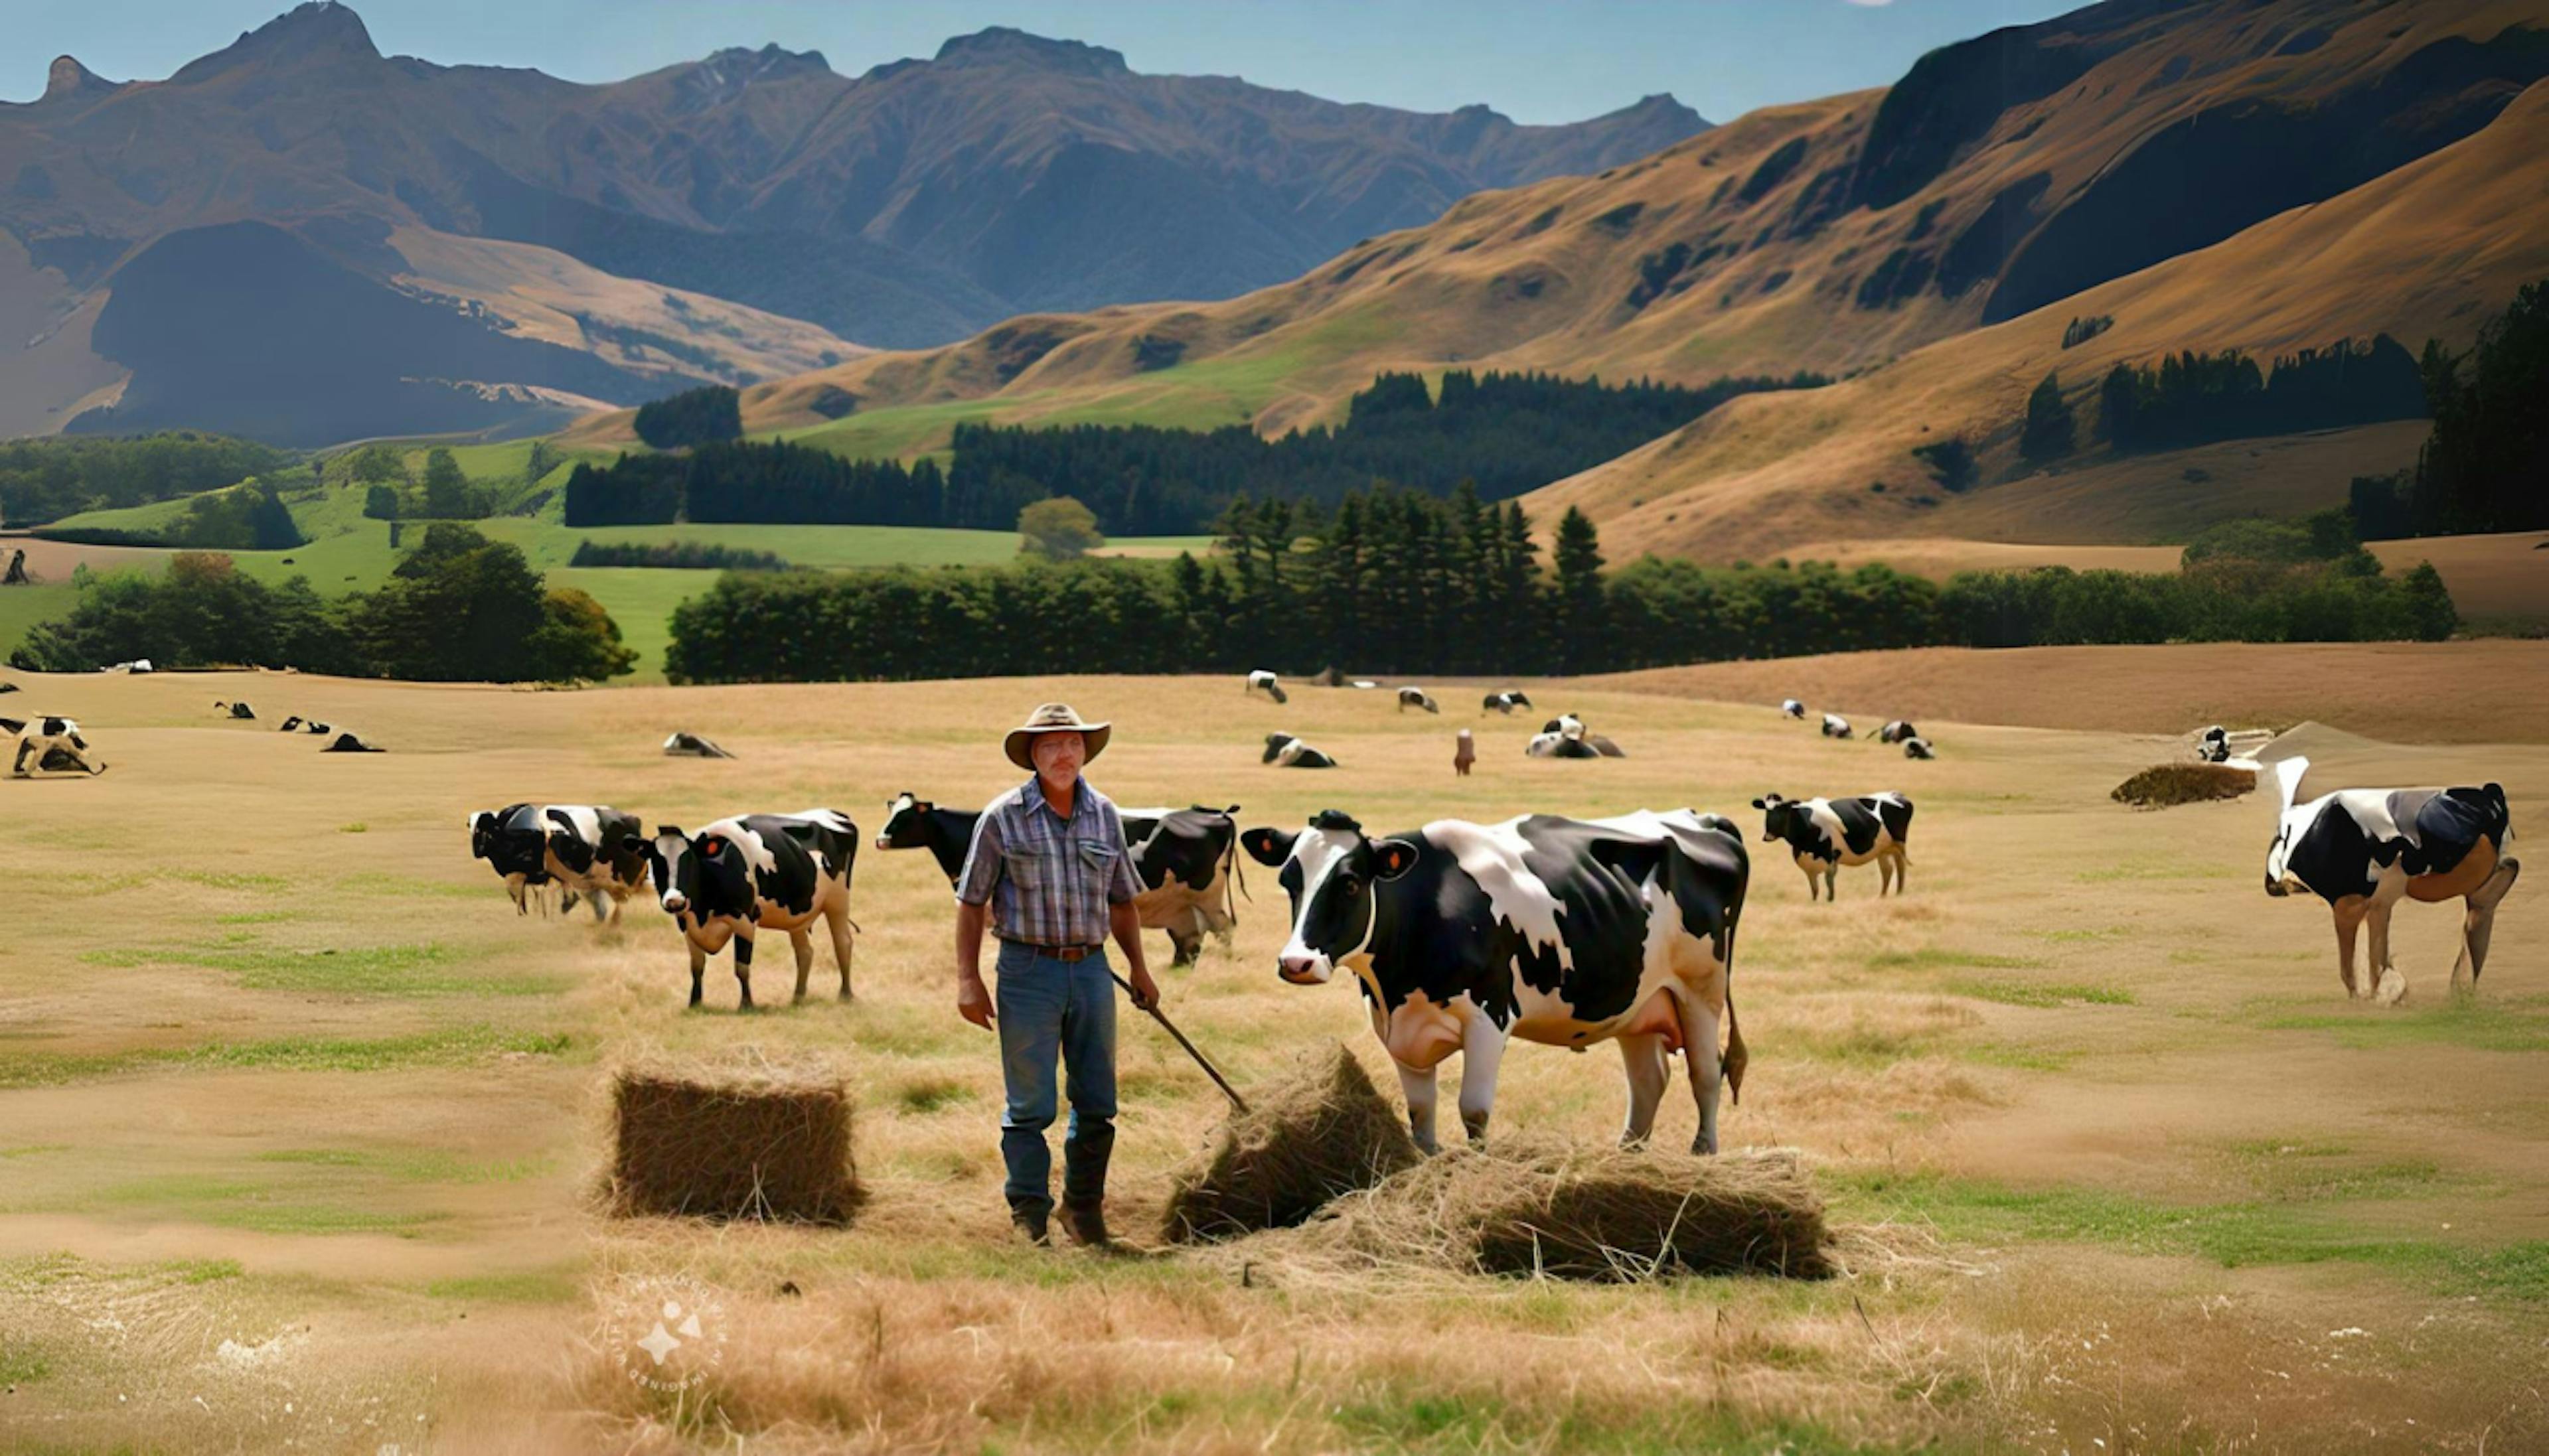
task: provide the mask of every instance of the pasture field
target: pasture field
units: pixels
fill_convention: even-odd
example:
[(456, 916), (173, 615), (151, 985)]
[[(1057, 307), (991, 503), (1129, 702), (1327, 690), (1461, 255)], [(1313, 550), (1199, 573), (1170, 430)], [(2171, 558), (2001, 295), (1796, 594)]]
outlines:
[[(2185, 746), (2111, 709), (2211, 678), (2220, 721), (2276, 718), (2237, 693), (2271, 677), (2197, 649), (2108, 649), (2069, 725), (2040, 722), (2059, 693), (2000, 695), (2034, 726), (1987, 726), (1993, 696), (1949, 720), (1885, 695), (1801, 696), (1866, 721), (1914, 711), (1941, 758), (1918, 765), (1873, 742), (1829, 743), (1765, 705), (1587, 683), (1532, 684), (1544, 710), (1574, 709), (1634, 757), (1586, 763), (1524, 760), (1531, 721), (1478, 715), (1475, 688), (1439, 684), (1444, 715), (1398, 714), (1382, 694), (1300, 688), (1279, 708), (1222, 679), (1112, 679), (543, 692), (249, 675), (15, 679), (13, 704), (78, 716), (113, 767), (97, 780), (0, 782), (0, 864), (13, 907), (0, 969), (0, 1450), (1176, 1452), (2527, 1450), (2549, 1442), (2549, 897), (2517, 886), (2475, 1002), (2446, 996), (2457, 911), (2405, 906), (2397, 956), (2412, 991), (2394, 1011), (2342, 1000), (2324, 908), (2259, 893), (2271, 807), (2255, 797), (2141, 814), (2109, 803), (2111, 785)], [(1412, 1273), (1348, 1280), (1236, 1248), (1201, 1253), (1035, 1251), (1004, 1240), (993, 1044), (953, 1014), (947, 889), (926, 854), (861, 854), (854, 1003), (835, 1002), (821, 957), (805, 1005), (786, 1005), (785, 953), (764, 955), (760, 1014), (740, 1017), (723, 958), (694, 1014), (675, 933), (641, 900), (619, 928), (517, 915), (465, 847), (464, 813), (520, 799), (611, 802), (672, 825), (745, 809), (842, 808), (870, 841), (897, 790), (972, 805), (1016, 781), (995, 741), (1035, 701), (1060, 697), (1118, 728), (1090, 777), (1123, 804), (1240, 803), (1243, 826), (1345, 807), (1381, 832), (1449, 818), (1695, 805), (1746, 823), (1754, 874), (1734, 975), (1752, 1062), (1725, 1143), (1798, 1148), (1850, 1235), (1850, 1275), (1820, 1283), (1704, 1279), (1600, 1288)], [(855, 1088), (865, 1209), (842, 1230), (612, 1221), (595, 1207), (609, 1068), (659, 1053), (724, 1064), (828, 1058)], [(2524, 829), (2549, 794), (2536, 691), (2462, 704), (2448, 746), (2398, 747), (2400, 675), (2543, 682), (2549, 647), (2467, 644), (2324, 650), (2313, 784), (2501, 780)], [(1248, 864), (1236, 951), (1162, 977), (1168, 1012), (1243, 1085), (1341, 1039), (1396, 1093), (1352, 990), (1281, 985), (1272, 963), (1286, 928), (1274, 875)], [(1127, 1010), (1112, 1222), (1147, 1246), (1175, 1165), (1219, 1123), (1222, 1100), (1167, 1039)], [(1797, 870), (1763, 851), (1750, 798), (1893, 788), (1916, 799), (1909, 897), (1878, 901), (1872, 870), (1843, 871), (1839, 905), (1809, 905)], [(1506, 1059), (1494, 1131), (1608, 1140), (1623, 1110), (1617, 1055), (1522, 1046)], [(679, 1396), (650, 1393), (630, 1337), (668, 1298), (705, 1317), (714, 1367)], [(349, 724), (393, 751), (359, 759), (210, 714), (215, 697)], [(1342, 759), (1325, 774), (1260, 768), (1262, 734), (1297, 730)], [(666, 761), (655, 746), (675, 726), (716, 736), (734, 761)], [(1656, 1136), (1679, 1147), (1696, 1120), (1677, 1074)], [(1455, 727), (1477, 729), (1476, 776), (1450, 774)], [(1971, 672), (1915, 654), (1896, 683)]]

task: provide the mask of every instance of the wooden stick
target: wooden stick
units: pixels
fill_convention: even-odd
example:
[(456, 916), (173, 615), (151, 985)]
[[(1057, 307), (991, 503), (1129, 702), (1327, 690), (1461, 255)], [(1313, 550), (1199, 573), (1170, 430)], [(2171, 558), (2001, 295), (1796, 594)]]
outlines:
[[(1164, 1027), (1177, 1042), (1198, 1064), (1229, 1099), (1240, 1114), (1246, 1115), (1250, 1109), (1243, 1098), (1180, 1031), (1155, 1005), (1143, 1009)], [(1110, 968), (1110, 975), (1129, 997), (1133, 995), (1133, 989), (1123, 976)]]

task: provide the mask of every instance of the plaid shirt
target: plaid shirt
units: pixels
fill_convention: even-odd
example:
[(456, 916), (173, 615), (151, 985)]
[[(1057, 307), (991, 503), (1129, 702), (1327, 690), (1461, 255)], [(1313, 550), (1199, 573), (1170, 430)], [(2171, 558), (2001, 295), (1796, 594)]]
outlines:
[(1055, 814), (1032, 776), (1019, 788), (995, 800), (981, 814), (955, 892), (960, 903), (991, 906), (992, 930), (999, 939), (1043, 946), (1095, 946), (1103, 943), (1108, 933), (1108, 906), (1132, 901), (1139, 891), (1116, 806), (1083, 779), (1075, 783), (1075, 812), (1068, 821)]

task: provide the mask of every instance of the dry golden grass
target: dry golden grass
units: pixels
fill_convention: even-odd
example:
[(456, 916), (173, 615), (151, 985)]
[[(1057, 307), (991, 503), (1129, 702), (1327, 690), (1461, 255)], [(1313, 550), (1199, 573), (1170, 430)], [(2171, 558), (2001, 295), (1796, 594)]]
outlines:
[(1300, 1224), (1341, 1196), (1374, 1185), (1420, 1160), (1402, 1110), (1380, 1094), (1353, 1052), (1338, 1045), (1312, 1049), (1288, 1075), (1264, 1083), (1248, 1094), (1249, 1106), (1216, 1135), (1210, 1149), (1175, 1175), (1162, 1234), (1175, 1242), (1220, 1238)]
[[(2165, 751), (2122, 718), (2212, 679), (2221, 711), (2164, 725), (2265, 721), (2273, 661), (2161, 649), (2108, 661), (2099, 693), (2002, 694), (2026, 713), (2070, 701), (2085, 732), (1999, 727), (1911, 705), (1941, 747), (1930, 765), (1778, 720), (1764, 696), (1721, 704), (1585, 683), (1547, 684), (1637, 756), (1578, 765), (1523, 758), (1528, 725), (1484, 718), (1474, 777), (1446, 772), (1447, 722), (1406, 720), (1366, 694), (1301, 689), (1280, 709), (1222, 680), (1133, 679), (533, 693), (296, 678), (27, 679), (26, 705), (81, 717), (116, 767), (89, 782), (0, 784), (0, 866), (18, 907), (0, 956), (0, 1447), (516, 1450), (772, 1450), (1456, 1451), (2162, 1446), (2517, 1448), (2544, 1433), (2528, 1368), (2549, 1323), (2519, 1251), (2549, 1234), (2549, 1154), (2540, 1129), (2549, 900), (2509, 897), (2479, 1005), (2440, 1004), (2457, 916), (2402, 911), (2408, 1007), (2379, 1014), (2339, 999), (2323, 914), (2255, 891), (2267, 828), (2254, 799), (2138, 816), (2105, 801), (2109, 786)], [(1920, 804), (1910, 896), (1878, 901), (1872, 875), (1844, 873), (1838, 905), (1809, 905), (1796, 871), (1760, 845), (1736, 976), (1753, 1060), (1726, 1146), (1798, 1149), (1830, 1205), (1845, 1278), (1687, 1279), (1607, 1288), (1399, 1268), (1350, 1280), (1292, 1275), (1245, 1246), (1112, 1258), (1009, 1243), (998, 1186), (996, 1054), (952, 1009), (946, 883), (926, 855), (866, 853), (857, 874), (858, 1001), (692, 1014), (678, 940), (642, 901), (617, 930), (516, 914), (462, 846), (462, 813), (522, 798), (612, 802), (672, 824), (747, 808), (842, 807), (867, 827), (898, 789), (974, 804), (1012, 779), (994, 744), (1026, 705), (1057, 696), (1119, 725), (1091, 778), (1124, 803), (1241, 802), (1243, 823), (1292, 824), (1333, 803), (1387, 831), (1441, 817), (1739, 805), (1759, 794), (1906, 789)], [(848, 1229), (603, 1217), (609, 1068), (658, 1054), (721, 1066), (820, 1057), (849, 1082), (868, 1202)], [(1323, 1043), (1374, 1053), (1355, 993), (1280, 984), (1281, 892), (1251, 864), (1236, 953), (1163, 978), (1170, 1014), (1244, 1086)], [(1228, 1104), (1165, 1037), (1125, 1019), (1113, 1221), (1156, 1228), (1175, 1171), (1221, 1128)], [(2396, 678), (2470, 684), (2452, 725), (2502, 746), (2536, 713), (2490, 684), (2539, 666), (2455, 645), (2321, 656), (2339, 727), (2365, 727)], [(1522, 1046), (1505, 1061), (1495, 1129), (1595, 1152), (1615, 1138), (1623, 1101), (1615, 1056)], [(2549, 749), (2405, 748), (2318, 731), (2313, 763), (2350, 782), (2502, 780), (2522, 814), (2549, 795)], [(710, 1309), (715, 1365), (637, 1385), (633, 1315)], [(393, 752), (351, 761), (209, 713), (216, 696), (351, 723)], [(1320, 776), (1260, 769), (1252, 743), (1273, 723), (1336, 744), (1347, 767)], [(730, 745), (732, 762), (665, 761), (655, 747), (677, 722)], [(1696, 1121), (1676, 1089), (1654, 1135), (1671, 1146)], [(1913, 657), (1901, 682), (1956, 679), (1936, 658)]]
[(861, 1196), (854, 1169), (852, 1101), (837, 1073), (828, 1069), (696, 1066), (623, 1065), (613, 1076), (613, 1170), (606, 1198), (614, 1214), (793, 1221), (840, 1226), (848, 1222)]

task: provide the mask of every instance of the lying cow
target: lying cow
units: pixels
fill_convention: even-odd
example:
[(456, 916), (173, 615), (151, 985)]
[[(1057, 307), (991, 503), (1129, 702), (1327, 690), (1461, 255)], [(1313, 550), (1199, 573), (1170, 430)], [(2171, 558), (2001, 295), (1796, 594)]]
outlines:
[(2226, 729), (2220, 725), (2208, 726), (2198, 737), (2196, 752), (2199, 762), (2214, 764), (2225, 764), (2232, 755)]
[(1509, 715), (1518, 707), (1529, 708), (1533, 706), (1527, 694), (1519, 689), (1507, 689), (1486, 694), (1482, 701), (1482, 711), (1494, 711)]
[[(2295, 804), (2309, 760), (2292, 757), (2275, 765), (2281, 801), (2278, 832), (2267, 853), (2264, 889), (2279, 898), (2301, 889), (2316, 893), (2332, 907), (2342, 981), (2350, 995), (2393, 1005), (2406, 996), (2407, 984), (2390, 956), (2390, 919), (2402, 897), (2429, 903), (2461, 896), (2465, 901), (2461, 952), (2451, 975), (2454, 991), (2475, 990), (2489, 948), (2496, 909), (2519, 875), (2519, 861), (2504, 853), (2512, 837), (2505, 791), (2496, 782), (2475, 788), (2344, 789)], [(2368, 959), (2361, 978), (2353, 965), (2357, 931), (2367, 924), (2372, 932)]]
[[(1142, 927), (1167, 932), (1175, 948), (1174, 965), (1194, 964), (1207, 932), (1229, 949), (1237, 925), (1232, 889), (1237, 828), (1229, 809), (1117, 809), (1137, 879), (1143, 887), (1133, 902)], [(943, 808), (904, 791), (888, 804), (888, 817), (874, 844), (879, 851), (928, 849), (952, 885), (961, 873), (982, 811)]]
[(254, 720), (256, 716), (249, 704), (243, 701), (232, 702), (217, 700), (215, 704), (216, 711), (221, 713), (231, 720), (249, 721)]
[(101, 673), (115, 675), (148, 675), (154, 673), (155, 669), (151, 661), (145, 658), (115, 664), (99, 670)]
[(1822, 898), (1837, 899), (1837, 868), (1859, 865), (1874, 860), (1880, 867), (1880, 898), (1889, 886), (1901, 893), (1908, 882), (1908, 830), (1915, 808), (1909, 799), (1891, 791), (1853, 798), (1793, 801), (1773, 792), (1751, 802), (1765, 813), (1764, 842), (1785, 842), (1809, 882), (1810, 900), (1818, 898), (1817, 881), (1820, 876)]
[(1290, 734), (1274, 733), (1266, 736), (1266, 746), (1261, 763), (1282, 768), (1327, 769), (1337, 767), (1337, 760)]
[(1925, 738), (1916, 736), (1903, 740), (1903, 746), (1905, 757), (1910, 760), (1927, 761), (1935, 759), (1935, 746)]
[(1411, 706), (1420, 708), (1430, 713), (1440, 714), (1439, 703), (1421, 687), (1403, 686), (1396, 691), (1396, 703), (1399, 711), (1403, 712)]
[(1672, 1049), (1685, 1055), (1700, 1121), (1692, 1151), (1718, 1150), (1719, 1020), (1726, 1022), (1725, 1081), (1739, 1095), (1747, 1054), (1730, 999), (1733, 948), (1749, 872), (1746, 852), (1732, 822), (1686, 809), (1588, 821), (1530, 815), (1490, 826), (1446, 819), (1389, 839), (1369, 840), (1352, 817), (1326, 810), (1299, 833), (1252, 827), (1241, 843), (1260, 864), (1279, 865), (1295, 923), (1278, 958), (1278, 975), (1290, 984), (1323, 984), (1341, 967), (1357, 978), (1376, 1033), (1399, 1073), (1415, 1141), (1435, 1151), (1436, 1067), (1456, 1050), (1463, 1054), (1459, 1108), (1469, 1139), (1484, 1138), (1502, 1053), (1510, 1038), (1572, 1048), (1617, 1040), (1623, 1055), (1628, 1105), (1620, 1141), (1634, 1147), (1651, 1136)]
[(1907, 742), (1920, 736), (1913, 723), (1903, 720), (1890, 720), (1881, 727), (1879, 733), (1879, 743), (1891, 745)]
[(664, 742), (662, 752), (666, 757), (686, 757), (706, 759), (732, 759), (733, 755), (708, 739), (683, 731), (675, 731)]
[(361, 739), (354, 731), (337, 732), (332, 740), (322, 749), (321, 753), (343, 754), (379, 754), (387, 751)]
[(840, 999), (851, 999), (852, 930), (848, 904), (858, 843), (855, 823), (835, 810), (813, 809), (791, 815), (744, 815), (718, 820), (694, 835), (666, 825), (640, 847), (663, 908), (674, 916), (689, 949), (692, 980), (690, 1007), (701, 1006), (706, 959), (732, 944), (742, 1011), (753, 1009), (750, 980), (757, 932), (776, 929), (789, 935), (796, 957), (795, 1001), (803, 1001), (813, 957), (809, 927), (819, 918), (828, 926), (840, 977)]
[(1847, 720), (1838, 715), (1828, 712), (1822, 715), (1821, 733), (1825, 738), (1840, 739), (1850, 739), (1853, 735), (1853, 730)]
[(1794, 698), (1783, 699), (1780, 709), (1782, 715), (1791, 719), (1804, 720), (1806, 708), (1802, 701)]
[(1254, 670), (1247, 675), (1244, 692), (1262, 691), (1276, 704), (1286, 703), (1288, 699), (1278, 681), (1276, 674), (1269, 670)]
[(92, 776), (105, 773), (108, 766), (94, 754), (75, 721), (62, 716), (47, 716), (33, 720), (0, 718), (0, 732), (17, 738), (9, 776), (26, 779), (37, 773), (51, 774), (84, 773)]
[(1569, 713), (1547, 722), (1542, 731), (1526, 744), (1526, 756), (1563, 759), (1626, 758), (1625, 752), (1606, 736), (1588, 733), (1581, 718)]
[(546, 805), (519, 803), (469, 816), (472, 858), (487, 861), (504, 883), (519, 914), (528, 914), (533, 891), (552, 883), (562, 887), (563, 909), (572, 911), (580, 896), (589, 898), (596, 923), (606, 920), (604, 900), (609, 899), (608, 921), (618, 924), (624, 902), (643, 887), (648, 869), (642, 854), (642, 824), (637, 816), (603, 805)]
[(315, 736), (323, 736), (333, 731), (330, 725), (324, 722), (304, 719), (298, 715), (290, 715), (278, 725), (277, 731), (282, 733), (303, 732)]

